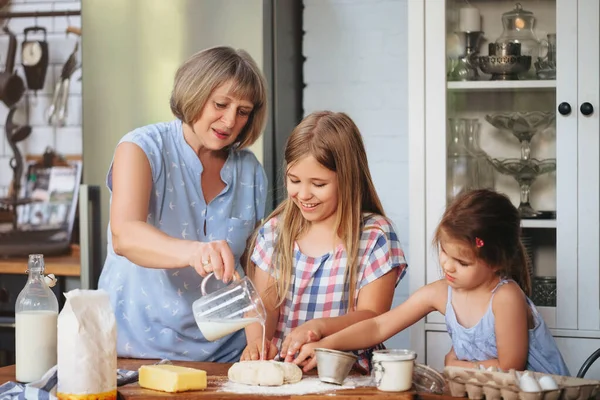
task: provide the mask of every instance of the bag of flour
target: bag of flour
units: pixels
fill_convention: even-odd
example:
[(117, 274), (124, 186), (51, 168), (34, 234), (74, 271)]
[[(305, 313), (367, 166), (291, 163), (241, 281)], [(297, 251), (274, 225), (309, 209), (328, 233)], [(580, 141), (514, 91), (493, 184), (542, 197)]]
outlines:
[(57, 371), (58, 375), (57, 398), (62, 399), (68, 399), (92, 395), (95, 399), (116, 399), (117, 391), (117, 383), (116, 320), (109, 299), (108, 293), (102, 290), (84, 290), (76, 289), (65, 294), (66, 302), (58, 317)]

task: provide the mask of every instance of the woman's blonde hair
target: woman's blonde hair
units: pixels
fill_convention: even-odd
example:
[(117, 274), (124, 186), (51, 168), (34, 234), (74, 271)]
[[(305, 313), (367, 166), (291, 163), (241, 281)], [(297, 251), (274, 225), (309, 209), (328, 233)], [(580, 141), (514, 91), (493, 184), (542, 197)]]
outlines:
[(243, 148), (252, 145), (260, 136), (266, 123), (267, 103), (267, 85), (264, 77), (256, 63), (246, 51), (224, 46), (211, 48), (198, 52), (192, 56), (180, 66), (176, 73), (170, 101), (170, 106), (174, 115), (183, 122), (191, 125), (198, 119), (212, 91), (221, 85), (229, 81), (233, 82), (231, 95), (249, 101), (253, 103), (253, 110), (246, 125), (236, 140), (237, 148)]
[[(373, 184), (369, 169), (366, 153), (360, 132), (350, 117), (344, 113), (336, 113), (328, 111), (321, 111), (307, 115), (293, 131), (286, 142), (283, 171), (287, 172), (289, 168), (304, 157), (311, 155), (323, 166), (336, 173), (338, 188), (338, 202), (336, 214), (336, 233), (344, 244), (348, 259), (347, 267), (345, 271), (345, 285), (349, 290), (345, 294), (349, 311), (355, 308), (354, 296), (359, 269), (358, 253), (363, 226), (363, 213), (371, 213), (385, 216), (381, 203)], [(309, 227), (309, 223), (303, 217), (297, 206), (288, 198), (275, 209), (268, 218), (278, 217), (277, 236), (271, 268), (276, 271), (277, 280), (276, 284), (277, 306), (282, 304), (289, 289), (293, 275), (294, 243)], [(257, 230), (251, 243), (256, 243)], [(249, 259), (247, 265), (252, 265)]]

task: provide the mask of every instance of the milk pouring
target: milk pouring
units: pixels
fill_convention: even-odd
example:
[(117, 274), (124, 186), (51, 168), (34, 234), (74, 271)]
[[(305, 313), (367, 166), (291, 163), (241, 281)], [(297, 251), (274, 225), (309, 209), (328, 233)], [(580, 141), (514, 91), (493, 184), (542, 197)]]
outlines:
[(40, 379), (57, 361), (57, 329), (58, 301), (46, 282), (44, 278), (44, 259), (42, 254), (34, 254), (29, 256), (28, 267), (28, 279), (26, 285), (17, 297), (15, 311), (15, 339), (16, 361), (16, 380), (20, 382), (29, 383)]
[(199, 321), (198, 326), (201, 332), (206, 339), (210, 341), (214, 341), (218, 339), (241, 329), (242, 329), (251, 324), (257, 322), (262, 324), (262, 321), (258, 318), (245, 318), (228, 321), (216, 320)]
[[(203, 296), (194, 302), (192, 306), (194, 317), (201, 332), (207, 340), (214, 341), (256, 322), (262, 324), (264, 333), (264, 322), (266, 318), (266, 312), (262, 301), (252, 283), (248, 278), (244, 277), (223, 288), (211, 293), (206, 293), (204, 284), (202, 288)], [(204, 279), (209, 279), (210, 275)]]

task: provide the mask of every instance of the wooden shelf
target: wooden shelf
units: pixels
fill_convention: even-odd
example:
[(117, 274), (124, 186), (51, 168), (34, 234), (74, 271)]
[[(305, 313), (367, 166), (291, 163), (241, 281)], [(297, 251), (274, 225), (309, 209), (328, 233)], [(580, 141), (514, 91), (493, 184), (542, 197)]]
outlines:
[[(72, 246), (72, 250), (71, 254), (60, 256), (52, 256), (44, 257), (45, 268), (44, 269), (45, 274), (53, 274), (56, 276), (63, 276), (80, 277), (81, 265), (79, 246)], [(0, 258), (0, 274), (19, 274), (26, 275), (26, 272), (28, 264), (28, 257), (17, 257), (15, 258)]]
[(448, 90), (457, 91), (485, 91), (508, 90), (522, 89), (543, 90), (552, 90), (556, 88), (556, 80), (538, 80), (494, 81), (485, 80), (483, 81), (464, 81), (448, 82), (447, 85)]
[(556, 228), (557, 226), (556, 220), (546, 220), (526, 219), (522, 219), (521, 222), (521, 226), (524, 228)]

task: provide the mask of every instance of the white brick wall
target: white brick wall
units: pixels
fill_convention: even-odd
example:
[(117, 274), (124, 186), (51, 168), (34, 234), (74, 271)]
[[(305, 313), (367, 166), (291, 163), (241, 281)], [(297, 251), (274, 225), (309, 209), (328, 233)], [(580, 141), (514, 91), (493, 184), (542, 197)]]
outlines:
[[(21, 44), (23, 40), (23, 30), (27, 27), (38, 25), (46, 28), (50, 59), (50, 64), (46, 76), (45, 87), (36, 94), (28, 90), (19, 104), (19, 110), (15, 117), (15, 123), (32, 125), (32, 133), (28, 139), (18, 145), (24, 154), (42, 154), (48, 145), (65, 155), (82, 154), (81, 121), (82, 117), (81, 104), (81, 72), (79, 69), (71, 78), (67, 122), (65, 127), (57, 128), (48, 125), (45, 116), (46, 110), (50, 104), (55, 84), (59, 78), (63, 65), (73, 50), (77, 39), (73, 34), (66, 35), (67, 25), (81, 27), (81, 17), (69, 17), (16, 18), (9, 21), (8, 26), (17, 37), (17, 53), (15, 63), (15, 68), (25, 83), (25, 77), (21, 64)], [(81, 10), (81, 2), (72, 0), (12, 0), (10, 10), (16, 12), (63, 10)], [(5, 196), (13, 172), (8, 165), (12, 152), (6, 140), (4, 126), (8, 109), (4, 104), (0, 102), (0, 196)], [(8, 36), (1, 32), (0, 37), (0, 71), (4, 69), (8, 47)], [(28, 38), (41, 38), (41, 33), (28, 34)], [(27, 118), (26, 105), (27, 97), (29, 101), (29, 118)], [(81, 51), (77, 60), (81, 62)]]
[[(305, 32), (303, 40), (303, 52), (306, 59), (304, 67), (304, 114), (317, 110), (326, 109), (346, 112), (352, 117), (363, 135), (375, 184), (387, 213), (396, 225), (404, 250), (408, 252), (408, 198), (407, 65), (407, 0), (304, 0), (303, 28)], [(387, 341), (387, 346), (394, 348), (410, 348), (409, 335), (407, 330)], [(408, 294), (408, 279), (404, 278), (396, 290), (394, 305), (405, 300)]]

